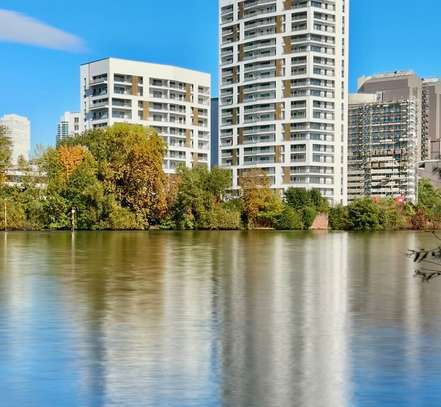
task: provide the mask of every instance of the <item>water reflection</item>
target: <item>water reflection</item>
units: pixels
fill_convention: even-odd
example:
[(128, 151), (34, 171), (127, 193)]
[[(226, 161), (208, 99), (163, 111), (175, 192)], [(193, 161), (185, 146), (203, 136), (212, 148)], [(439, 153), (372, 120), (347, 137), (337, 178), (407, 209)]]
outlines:
[(327, 406), (362, 406), (373, 400), (379, 405), (430, 405), (441, 401), (437, 385), (441, 352), (440, 281), (425, 286), (413, 279), (411, 265), (403, 255), (407, 248), (432, 244), (428, 235), (407, 233), (369, 235), (235, 232), (230, 233), (79, 233), (73, 237), (69, 234), (3, 234), (0, 254), (0, 388), (7, 397), (4, 406), (36, 405), (79, 406)]

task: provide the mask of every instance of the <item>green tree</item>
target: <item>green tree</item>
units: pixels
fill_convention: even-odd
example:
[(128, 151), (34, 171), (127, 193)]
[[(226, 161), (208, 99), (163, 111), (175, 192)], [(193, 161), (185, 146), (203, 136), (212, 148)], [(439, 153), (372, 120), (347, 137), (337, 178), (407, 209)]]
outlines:
[(214, 167), (211, 171), (207, 172), (205, 179), (205, 183), (204, 187), (218, 203), (222, 201), (224, 195), (227, 189), (231, 187), (232, 175), (230, 171)]
[(314, 208), (318, 212), (328, 212), (329, 208), (329, 204), (327, 200), (323, 198), (318, 190), (307, 190), (303, 188), (289, 188), (284, 194), (284, 199), (287, 204), (293, 208), (297, 210), (301, 210), (306, 207), (310, 207)]
[(76, 211), (76, 224), (79, 229), (93, 230), (98, 228), (103, 218), (105, 200), (102, 186), (97, 177), (97, 163), (93, 156), (85, 147), (77, 146), (62, 146), (57, 149), (49, 149), (41, 160), (41, 164), (47, 174), (47, 180), (46, 197), (44, 201), (44, 214), (46, 226), (51, 229), (69, 229), (71, 225), (71, 211), (73, 207)]
[(119, 230), (137, 230), (142, 229), (143, 226), (141, 221), (136, 218), (136, 214), (132, 212), (129, 209), (120, 207), (115, 201), (110, 200), (109, 206), (110, 206), (108, 217), (108, 221), (102, 225), (104, 229)]
[(315, 207), (313, 206), (305, 206), (300, 212), (304, 229), (305, 230), (309, 230), (311, 227), (317, 215), (317, 211)]
[(244, 173), (240, 178), (241, 193), (241, 197), (244, 221), (248, 228), (259, 227), (257, 226), (271, 227), (275, 224), (277, 216), (279, 216), (283, 209), (282, 201), (278, 193), (270, 188), (271, 184), (270, 179), (264, 171), (258, 169), (254, 169)]
[(171, 211), (171, 215), (163, 224), (163, 228), (172, 228), (177, 224), (179, 228), (186, 229), (235, 229), (240, 227), (240, 212), (222, 206), (222, 198), (226, 191), (231, 186), (231, 175), (228, 171), (217, 169), (210, 171), (207, 168), (200, 166), (190, 169), (182, 166), (177, 169), (178, 185), (178, 189), (174, 206)]
[(301, 217), (298, 212), (288, 205), (284, 205), (282, 212), (277, 217), (275, 223), (275, 228), (278, 230), (302, 230), (304, 227)]
[(349, 225), (352, 230), (359, 231), (376, 231), (381, 229), (380, 220), (380, 210), (378, 205), (370, 198), (363, 198), (354, 201), (349, 205), (348, 209), (348, 213)]
[(287, 205), (288, 205), (299, 213), (302, 219), (302, 222), (305, 230), (309, 230), (313, 223), (318, 213), (329, 213), (329, 204), (327, 200), (323, 198), (318, 190), (308, 190), (301, 188), (289, 188), (284, 194), (284, 199)]
[(418, 196), (417, 211), (424, 212), (427, 219), (432, 225), (436, 227), (441, 224), (441, 190), (437, 189), (433, 185), (430, 181), (426, 179), (419, 180), (418, 191)]
[[(0, 198), (0, 230), (4, 230), (5, 226), (8, 230), (23, 230), (27, 229), (26, 215), (22, 206), (18, 203), (12, 200), (12, 195), (7, 198), (3, 197)], [(6, 218), (6, 225), (5, 224), (5, 213), (4, 209), (6, 205), (7, 220)]]
[(10, 165), (11, 156), (12, 152), (12, 144), (10, 139), (7, 134), (7, 130), (5, 126), (0, 126), (0, 187), (4, 183), (5, 179), (5, 174), (6, 170)]
[(15, 192), (15, 196), (14, 201), (22, 206), (26, 217), (27, 229), (38, 230), (44, 228), (44, 218), (43, 213), (44, 205), (44, 201), (46, 194), (44, 187), (45, 183), (45, 178), (39, 169), (39, 166), (31, 164), (25, 160), (19, 160), (18, 166), (21, 176), (20, 184), (13, 188)]
[(340, 205), (329, 209), (329, 224), (332, 230), (346, 230), (351, 227), (349, 219), (348, 207)]
[(166, 146), (163, 140), (155, 130), (139, 126), (123, 124), (117, 124), (110, 128), (90, 131), (76, 137), (68, 139), (62, 144), (72, 146), (77, 145), (87, 147), (96, 161), (98, 180), (102, 183), (105, 195), (114, 197), (119, 207), (129, 209), (141, 223), (143, 228), (148, 228), (150, 224), (158, 223), (167, 211), (167, 178), (163, 170), (163, 161), (166, 151)]
[(397, 204), (394, 199), (390, 198), (380, 199), (377, 204), (379, 208), (379, 221), (381, 225), (383, 230), (398, 230), (406, 226), (405, 206)]

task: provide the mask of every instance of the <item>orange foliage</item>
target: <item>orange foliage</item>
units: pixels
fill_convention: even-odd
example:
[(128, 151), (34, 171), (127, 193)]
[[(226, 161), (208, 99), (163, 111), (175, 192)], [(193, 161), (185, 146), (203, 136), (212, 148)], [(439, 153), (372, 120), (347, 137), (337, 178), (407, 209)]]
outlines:
[(72, 174), (78, 167), (83, 161), (85, 157), (85, 152), (84, 147), (80, 146), (60, 146), (58, 149), (59, 161), (63, 168), (64, 175), (69, 178)]

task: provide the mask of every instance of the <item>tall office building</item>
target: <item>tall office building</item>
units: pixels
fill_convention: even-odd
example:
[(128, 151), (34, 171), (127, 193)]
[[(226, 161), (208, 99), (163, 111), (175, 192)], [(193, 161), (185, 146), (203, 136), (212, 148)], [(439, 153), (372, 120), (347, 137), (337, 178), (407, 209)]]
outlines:
[(81, 65), (81, 121), (85, 130), (110, 126), (116, 123), (127, 123), (148, 126), (156, 129), (166, 142), (168, 149), (164, 164), (165, 173), (173, 173), (178, 165), (182, 164), (188, 167), (199, 165), (210, 166), (210, 83), (211, 79), (209, 74), (176, 67), (112, 58), (109, 58)]
[(390, 101), (384, 101), (382, 93), (376, 94), (361, 94), (351, 95), (349, 100), (348, 141), (348, 197), (349, 201), (365, 196), (380, 197), (401, 197), (412, 202), (416, 201), (416, 171), (418, 159), (418, 149), (419, 137), (418, 124), (419, 114), (417, 98), (413, 97)]
[(264, 170), (271, 179), (273, 188), (281, 190), (290, 187), (315, 188), (333, 203), (345, 203), (347, 199), (346, 183), (347, 173), (347, 99), (349, 0), (220, 0), (220, 7), (220, 155), (221, 167), (231, 169), (233, 173), (233, 189), (239, 188), (240, 176), (249, 169), (256, 168)]
[(68, 137), (78, 134), (82, 132), (82, 124), (80, 118), (80, 112), (65, 112), (61, 117), (57, 127), (57, 143)]
[(6, 127), (8, 135), (12, 143), (12, 152), (11, 161), (13, 165), (17, 164), (20, 157), (24, 158), (25, 160), (29, 160), (31, 131), (30, 122), (28, 118), (13, 114), (8, 114), (0, 118), (0, 126)]
[(414, 72), (408, 71), (398, 71), (391, 73), (387, 73), (366, 77), (359, 78), (359, 93), (381, 93), (383, 101), (393, 101), (408, 100), (413, 97), (417, 104), (418, 123), (419, 155), (419, 160), (440, 159), (441, 133), (441, 79), (437, 78), (433, 79), (424, 79), (418, 76)]
[(393, 102), (407, 100), (412, 100), (416, 103), (417, 127), (417, 137), (418, 141), (417, 148), (417, 160), (425, 160), (429, 158), (430, 154), (430, 149), (429, 136), (426, 128), (423, 124), (423, 119), (425, 112), (423, 105), (423, 80), (413, 72), (409, 71), (398, 71), (391, 73), (385, 73), (367, 77), (361, 77), (358, 82), (358, 93), (380, 94), (383, 102)]
[(396, 71), (391, 73), (360, 77), (358, 94), (351, 96), (349, 111), (349, 169), (348, 174), (349, 200), (364, 196), (401, 196), (414, 202), (416, 198), (417, 176), (428, 172), (416, 169), (430, 166), (433, 160), (440, 160), (441, 120), (441, 79), (424, 79), (410, 71)]

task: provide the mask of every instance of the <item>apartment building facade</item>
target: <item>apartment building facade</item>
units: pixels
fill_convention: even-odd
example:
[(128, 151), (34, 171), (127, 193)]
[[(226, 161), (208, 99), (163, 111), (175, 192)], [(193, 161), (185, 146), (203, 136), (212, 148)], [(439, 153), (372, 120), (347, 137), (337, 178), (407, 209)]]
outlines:
[(21, 157), (29, 161), (31, 146), (31, 125), (28, 118), (14, 114), (7, 114), (0, 118), (0, 126), (4, 126), (7, 130), (7, 134), (12, 143), (12, 148), (11, 161), (12, 165), (16, 165)]
[(219, 167), (219, 99), (216, 97), (211, 99), (211, 158), (211, 167)]
[(396, 71), (392, 73), (384, 73), (372, 76), (365, 77), (361, 77), (358, 82), (358, 93), (379, 94), (384, 102), (393, 102), (407, 100), (414, 100), (416, 104), (417, 114), (417, 137), (418, 141), (417, 148), (417, 154), (418, 160), (427, 160), (430, 156), (430, 145), (428, 132), (423, 119), (425, 116), (425, 107), (423, 104), (423, 79), (418, 76), (412, 71)]
[(66, 138), (79, 134), (83, 131), (83, 125), (81, 121), (81, 116), (79, 112), (65, 112), (60, 118), (59, 122), (57, 126), (57, 137), (56, 135), (57, 144)]
[(211, 78), (209, 74), (182, 68), (114, 58), (113, 57), (81, 65), (81, 121), (85, 130), (111, 126), (116, 123), (126, 123), (142, 125), (155, 128), (165, 141), (168, 149), (164, 162), (165, 173), (174, 173), (179, 165), (190, 167), (198, 165), (210, 166), (210, 100)]
[(419, 159), (419, 103), (416, 97), (408, 97), (393, 101), (383, 99), (383, 94), (361, 94), (351, 95), (349, 100), (348, 141), (348, 200), (352, 201), (363, 196), (402, 198), (412, 202), (416, 202), (417, 174), (417, 166)]
[(440, 160), (441, 120), (441, 79), (424, 79), (411, 71), (396, 71), (394, 72), (361, 77), (358, 83), (358, 94), (350, 96), (349, 117), (349, 157), (348, 178), (349, 200), (364, 196), (401, 196), (411, 201), (416, 200), (417, 177), (424, 172), (416, 169), (435, 160)]
[(254, 168), (262, 169), (270, 177), (273, 188), (281, 190), (291, 187), (317, 189), (333, 204), (345, 203), (347, 199), (347, 97), (349, 0), (220, 0), (220, 84), (219, 88), (220, 130), (220, 167), (233, 170), (233, 189), (239, 189), (241, 175)]

